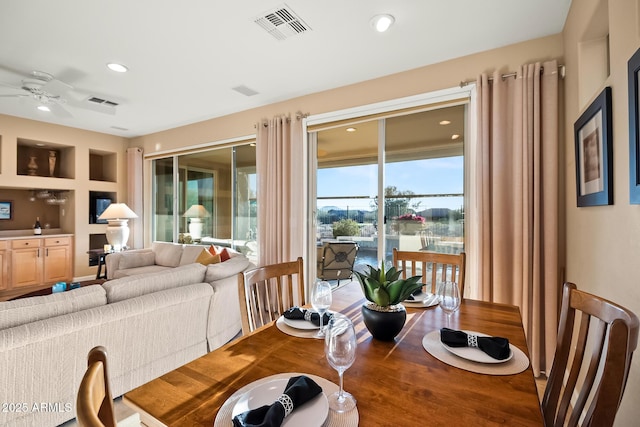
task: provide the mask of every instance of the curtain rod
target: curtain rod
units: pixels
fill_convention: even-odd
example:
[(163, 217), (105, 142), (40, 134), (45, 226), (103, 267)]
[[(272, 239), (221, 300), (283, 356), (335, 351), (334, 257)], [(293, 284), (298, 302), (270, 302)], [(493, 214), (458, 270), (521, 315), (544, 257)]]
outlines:
[[(558, 71), (561, 79), (564, 79), (566, 73), (566, 69), (565, 65), (558, 65)], [(500, 75), (503, 80), (510, 77), (514, 77), (517, 76), (517, 72), (509, 72), (511, 73), (507, 73)], [(460, 84), (460, 88), (464, 87), (469, 84), (474, 83), (477, 81), (475, 80), (469, 80), (467, 81), (461, 81)], [(541, 67), (541, 73), (544, 73), (544, 67)], [(488, 79), (489, 81), (493, 81), (493, 77), (489, 77)]]
[[(309, 113), (296, 112), (296, 114), (295, 116), (296, 120), (300, 120), (305, 118), (309, 116), (311, 114)], [(263, 127), (268, 127), (269, 125), (268, 121), (264, 120), (262, 123)], [(290, 117), (286, 117), (286, 119), (288, 122), (292, 119)], [(257, 128), (257, 124), (253, 126), (255, 127), (253, 128)]]

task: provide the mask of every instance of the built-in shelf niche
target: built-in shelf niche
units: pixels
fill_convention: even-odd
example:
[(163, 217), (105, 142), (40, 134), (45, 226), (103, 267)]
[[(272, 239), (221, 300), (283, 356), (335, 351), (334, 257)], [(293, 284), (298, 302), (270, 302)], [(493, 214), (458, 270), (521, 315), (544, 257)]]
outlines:
[(90, 167), (89, 172), (90, 176), (90, 180), (112, 182), (117, 182), (117, 158), (116, 153), (106, 152), (94, 150), (90, 150), (89, 155), (89, 163)]
[(106, 224), (108, 222), (105, 220), (99, 220), (98, 218), (110, 203), (115, 203), (117, 200), (117, 194), (114, 192), (101, 192), (89, 191), (89, 224), (97, 224), (102, 223)]
[(16, 170), (18, 175), (75, 179), (75, 148), (46, 142), (23, 139), (18, 139), (17, 144)]

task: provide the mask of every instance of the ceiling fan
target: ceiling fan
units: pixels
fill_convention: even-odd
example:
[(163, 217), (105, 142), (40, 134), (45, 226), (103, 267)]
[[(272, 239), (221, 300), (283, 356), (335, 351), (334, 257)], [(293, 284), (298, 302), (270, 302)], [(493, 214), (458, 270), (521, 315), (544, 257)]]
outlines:
[(0, 94), (1, 98), (17, 98), (28, 99), (35, 103), (36, 107), (40, 110), (50, 112), (59, 117), (72, 117), (72, 115), (66, 108), (67, 104), (74, 107), (87, 109), (108, 114), (115, 114), (115, 108), (116, 104), (94, 97), (90, 97), (82, 96), (83, 100), (79, 100), (72, 96), (73, 86), (54, 78), (54, 76), (48, 73), (40, 71), (32, 71), (29, 76), (22, 79), (20, 86), (13, 85), (0, 82), (0, 85), (22, 91), (21, 93), (9, 94)]

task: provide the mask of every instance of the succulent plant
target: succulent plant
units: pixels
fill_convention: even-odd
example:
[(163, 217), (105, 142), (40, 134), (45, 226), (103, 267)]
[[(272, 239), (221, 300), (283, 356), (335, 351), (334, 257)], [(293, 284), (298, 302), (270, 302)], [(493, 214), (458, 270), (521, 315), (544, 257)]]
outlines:
[(364, 273), (354, 272), (361, 286), (366, 299), (381, 307), (386, 307), (397, 304), (406, 299), (414, 292), (422, 287), (422, 283), (419, 282), (422, 276), (415, 276), (405, 279), (399, 278), (403, 270), (397, 270), (394, 265), (386, 271), (383, 260), (379, 269), (367, 264), (369, 271)]

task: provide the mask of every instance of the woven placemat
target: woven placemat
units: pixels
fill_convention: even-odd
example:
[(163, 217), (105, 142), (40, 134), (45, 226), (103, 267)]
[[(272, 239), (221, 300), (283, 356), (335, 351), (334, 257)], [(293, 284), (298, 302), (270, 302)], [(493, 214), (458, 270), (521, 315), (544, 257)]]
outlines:
[(440, 340), (440, 330), (434, 330), (423, 337), (422, 343), (425, 350), (430, 354), (445, 363), (458, 368), (477, 373), (491, 375), (511, 375), (519, 373), (527, 369), (529, 365), (529, 360), (525, 353), (515, 346), (509, 345), (514, 355), (511, 359), (502, 363), (480, 363), (468, 360), (455, 355), (446, 349), (442, 344)]
[[(287, 379), (294, 376), (305, 375), (312, 379), (322, 387), (323, 391), (327, 396), (339, 390), (337, 385), (323, 378), (314, 375), (298, 373), (284, 373), (274, 375), (258, 380), (243, 387), (237, 391), (231, 396), (225, 402), (219, 410), (214, 421), (214, 427), (233, 427), (232, 416), (232, 412), (235, 405), (242, 395), (257, 386), (263, 383), (279, 379)], [(351, 411), (340, 414), (330, 410), (326, 421), (324, 422), (323, 427), (357, 427), (359, 422), (359, 415), (357, 407)], [(282, 425), (286, 425), (286, 421)]]

